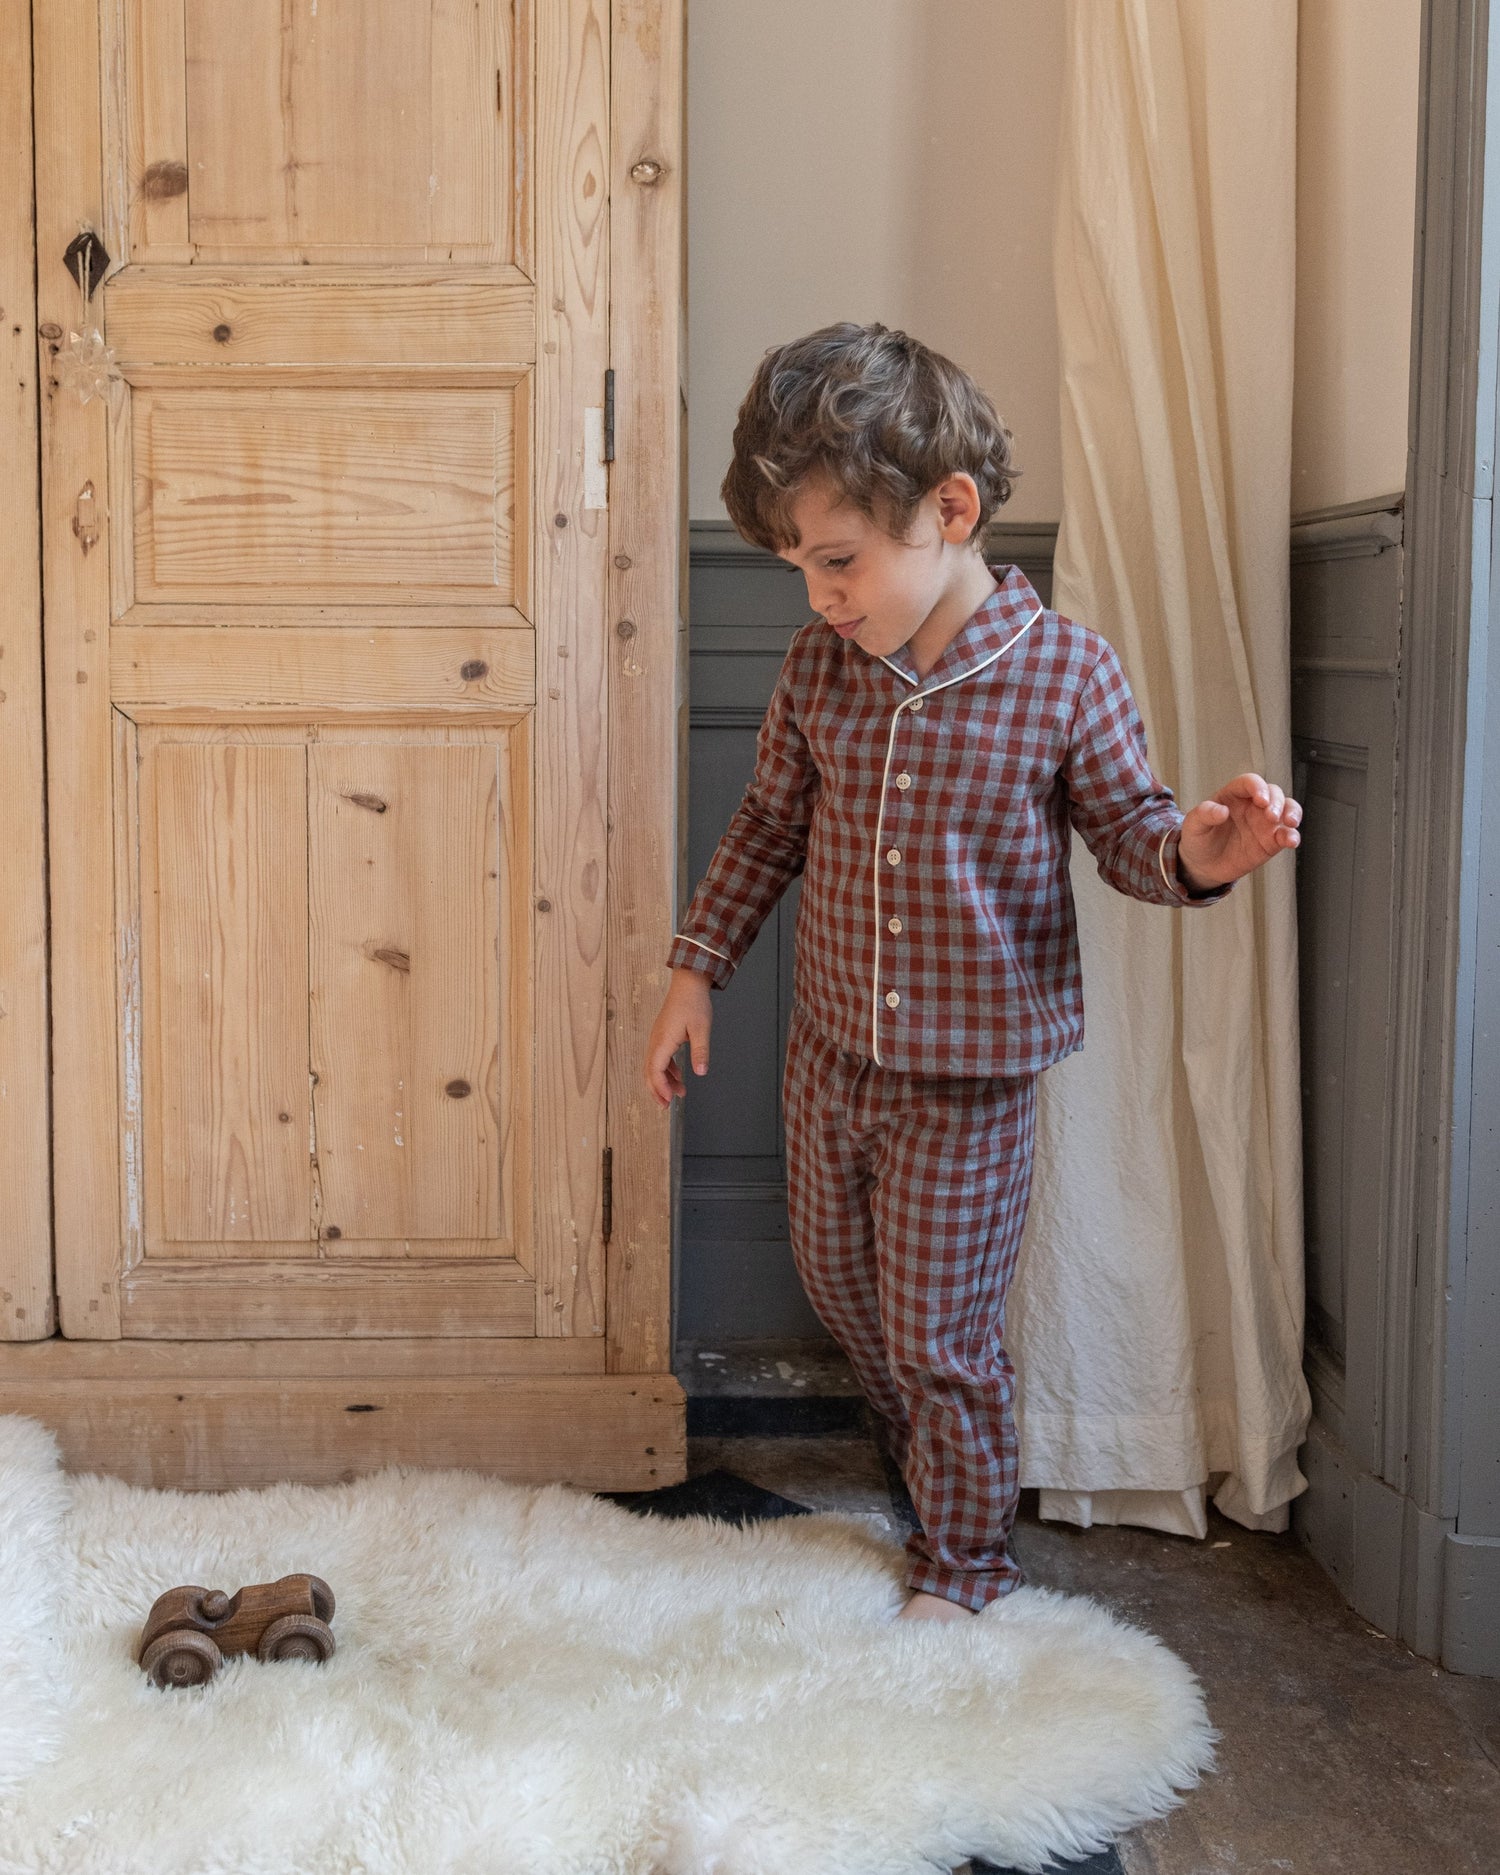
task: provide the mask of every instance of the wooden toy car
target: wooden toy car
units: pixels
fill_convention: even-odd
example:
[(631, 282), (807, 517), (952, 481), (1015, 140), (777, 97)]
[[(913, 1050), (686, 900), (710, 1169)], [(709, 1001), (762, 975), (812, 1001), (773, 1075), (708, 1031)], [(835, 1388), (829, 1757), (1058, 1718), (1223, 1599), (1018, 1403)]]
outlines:
[(292, 1574), (271, 1583), (245, 1586), (231, 1596), (190, 1584), (168, 1590), (155, 1600), (144, 1628), (137, 1661), (159, 1688), (195, 1686), (211, 1680), (227, 1655), (254, 1651), (263, 1662), (297, 1658), (324, 1662), (336, 1651), (330, 1624), (335, 1605), (333, 1593), (324, 1580), (308, 1574)]

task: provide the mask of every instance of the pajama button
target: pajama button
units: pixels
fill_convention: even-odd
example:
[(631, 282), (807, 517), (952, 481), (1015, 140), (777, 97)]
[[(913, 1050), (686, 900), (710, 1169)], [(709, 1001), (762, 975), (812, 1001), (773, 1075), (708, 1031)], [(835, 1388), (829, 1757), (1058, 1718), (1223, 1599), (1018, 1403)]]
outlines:
[(901, 999), (898, 993), (893, 990), (886, 994), (885, 1000), (888, 1006), (893, 1009), (898, 1007)]
[(913, 712), (921, 711), (923, 705), (923, 700), (919, 697), (911, 700), (907, 707)]
[(895, 776), (895, 784), (898, 789), (904, 791), (910, 788), (912, 784), (912, 779), (909, 773), (903, 772)]
[(903, 928), (902, 922), (899, 917), (892, 917), (888, 922), (888, 929), (894, 934), (900, 934)]
[(893, 848), (888, 851), (886, 856), (889, 864), (893, 867), (899, 865), (901, 859), (901, 855), (898, 849)]

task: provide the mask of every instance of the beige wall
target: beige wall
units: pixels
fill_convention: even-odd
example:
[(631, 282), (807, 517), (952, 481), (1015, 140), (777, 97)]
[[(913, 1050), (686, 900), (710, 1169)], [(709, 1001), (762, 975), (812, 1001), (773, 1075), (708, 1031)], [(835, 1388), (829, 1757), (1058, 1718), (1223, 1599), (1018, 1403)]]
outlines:
[(690, 515), (722, 518), (717, 489), (728, 459), (736, 407), (765, 348), (841, 318), (901, 326), (963, 364), (991, 394), (1014, 435), (1023, 476), (1002, 514), (1009, 519), (1056, 519), (1061, 506), (1056, 348), (1050, 258), (1056, 115), (1062, 43), (1059, 0), (689, 0), (689, 293)]
[[(989, 391), (1014, 432), (1023, 475), (1003, 517), (1054, 522), (1061, 512), (1056, 343), (1050, 253), (1062, 47), (1061, 0), (689, 0), (689, 383), (690, 515), (722, 518), (718, 493), (739, 400), (766, 347), (842, 317), (901, 325), (964, 364)], [(1299, 19), (1297, 342), (1292, 477), (1293, 513), (1394, 492), (1404, 482), (1420, 0), (1302, 0)]]
[(1405, 478), (1421, 0), (1302, 0), (1299, 13), (1297, 324), (1293, 432), (1292, 510), (1296, 514), (1401, 490)]

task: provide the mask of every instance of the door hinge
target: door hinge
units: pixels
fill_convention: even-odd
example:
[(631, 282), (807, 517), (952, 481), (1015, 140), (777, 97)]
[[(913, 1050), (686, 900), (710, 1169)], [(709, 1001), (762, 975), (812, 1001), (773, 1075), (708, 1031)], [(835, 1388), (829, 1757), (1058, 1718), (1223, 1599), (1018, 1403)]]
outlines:
[(601, 1230), (602, 1241), (607, 1245), (610, 1241), (612, 1233), (613, 1193), (613, 1183), (612, 1148), (606, 1146), (603, 1150), (602, 1179), (602, 1207)]
[(605, 372), (603, 460), (608, 464), (615, 459), (615, 372), (612, 367)]

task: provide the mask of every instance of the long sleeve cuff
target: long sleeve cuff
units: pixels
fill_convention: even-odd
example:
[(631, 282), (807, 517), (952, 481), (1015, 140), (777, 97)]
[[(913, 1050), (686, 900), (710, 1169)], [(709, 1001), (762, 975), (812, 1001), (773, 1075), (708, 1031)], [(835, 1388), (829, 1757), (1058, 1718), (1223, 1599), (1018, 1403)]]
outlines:
[(1158, 862), (1164, 884), (1178, 902), (1187, 906), (1201, 906), (1220, 902), (1233, 888), (1233, 881), (1203, 893), (1192, 892), (1182, 881), (1178, 872), (1178, 852), (1180, 843), (1181, 823), (1164, 833), (1158, 849)]
[(667, 964), (670, 969), (686, 968), (708, 977), (713, 988), (724, 989), (734, 974), (735, 964), (729, 956), (701, 941), (678, 934), (674, 938), (667, 957)]

